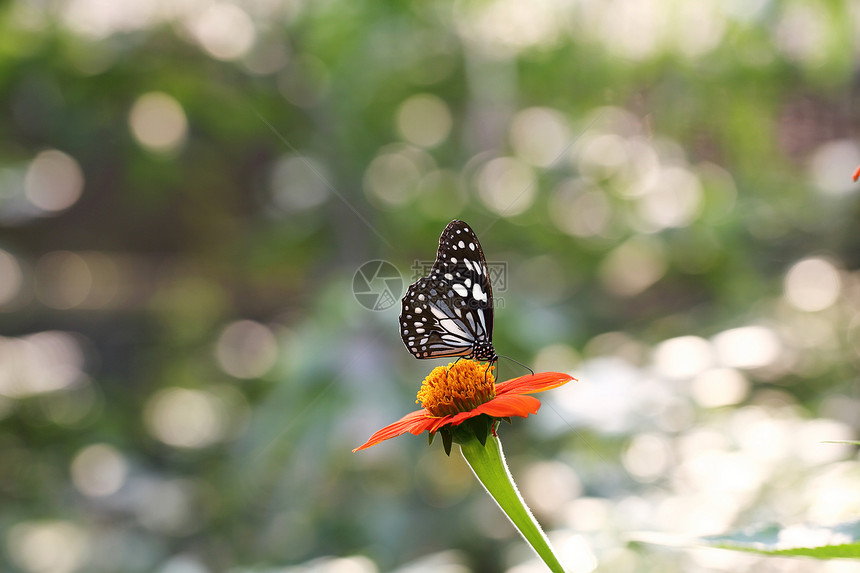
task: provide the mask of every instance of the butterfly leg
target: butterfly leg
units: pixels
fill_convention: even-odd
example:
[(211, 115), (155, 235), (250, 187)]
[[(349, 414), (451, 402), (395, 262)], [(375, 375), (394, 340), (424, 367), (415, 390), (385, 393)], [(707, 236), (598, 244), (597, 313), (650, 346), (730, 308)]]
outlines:
[(484, 382), (486, 383), (487, 374), (488, 374), (490, 368), (496, 365), (499, 359), (495, 359), (488, 362), (485, 372)]

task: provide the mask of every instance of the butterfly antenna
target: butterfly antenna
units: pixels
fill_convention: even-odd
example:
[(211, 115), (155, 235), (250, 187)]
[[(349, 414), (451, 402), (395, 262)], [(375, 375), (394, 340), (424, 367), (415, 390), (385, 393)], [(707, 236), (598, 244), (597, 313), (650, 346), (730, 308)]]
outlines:
[(504, 358), (513, 362), (517, 364), (526, 369), (533, 375), (535, 374), (534, 370), (533, 370), (524, 364), (512, 358), (503, 355), (499, 355), (499, 358)]

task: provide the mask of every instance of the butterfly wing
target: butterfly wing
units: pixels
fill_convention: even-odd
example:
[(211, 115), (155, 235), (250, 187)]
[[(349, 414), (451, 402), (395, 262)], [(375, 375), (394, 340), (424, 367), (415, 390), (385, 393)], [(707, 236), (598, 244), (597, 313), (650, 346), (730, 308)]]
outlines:
[(491, 343), (493, 326), (492, 290), (488, 270), (480, 244), (473, 230), (464, 221), (454, 220), (446, 227), (440, 238), (436, 259), (429, 276), (421, 279), (409, 287), (402, 301), (402, 310), (400, 318), (402, 339), (412, 354), (418, 358), (472, 356), (476, 344), (489, 347), (489, 352), (494, 356)]
[(480, 243), (474, 231), (464, 221), (454, 220), (445, 229), (440, 237), (436, 260), (430, 274), (430, 278), (450, 282), (453, 290), (466, 302), (466, 307), (475, 313), (479, 329), (476, 333), (476, 340), (489, 342), (492, 338), (493, 324), (493, 296), (488, 269)]
[(476, 331), (465, 322), (463, 311), (464, 301), (454, 291), (449, 284), (425, 276), (409, 287), (402, 301), (402, 311), (400, 317), (402, 338), (409, 351), (417, 358), (468, 356), (476, 340)]

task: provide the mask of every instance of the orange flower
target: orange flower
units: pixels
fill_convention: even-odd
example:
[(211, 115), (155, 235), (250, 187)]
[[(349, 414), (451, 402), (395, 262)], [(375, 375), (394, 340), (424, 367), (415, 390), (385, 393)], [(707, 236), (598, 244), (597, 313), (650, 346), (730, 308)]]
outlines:
[(432, 437), (435, 432), (452, 428), (480, 415), (486, 415), (494, 419), (515, 416), (526, 417), (537, 412), (540, 406), (539, 399), (526, 395), (558, 387), (574, 379), (565, 373), (547, 372), (524, 376), (494, 385), (493, 369), (472, 360), (461, 360), (446, 367), (437, 367), (424, 380), (416, 402), (422, 405), (422, 409), (408, 414), (396, 422), (374, 433), (366, 443), (354, 449), (353, 452), (364, 449), (407, 432), (417, 435), (427, 430)]

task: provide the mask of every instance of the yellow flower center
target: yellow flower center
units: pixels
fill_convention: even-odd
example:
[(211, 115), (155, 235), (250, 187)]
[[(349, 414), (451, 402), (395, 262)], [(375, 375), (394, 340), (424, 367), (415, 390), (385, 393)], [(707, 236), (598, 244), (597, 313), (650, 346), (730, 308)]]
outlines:
[(425, 379), (418, 393), (416, 403), (420, 403), (431, 415), (441, 417), (471, 410), (495, 397), (495, 381), (492, 367), (470, 360), (460, 360), (455, 363), (450, 363), (445, 367), (441, 366), (434, 369)]

